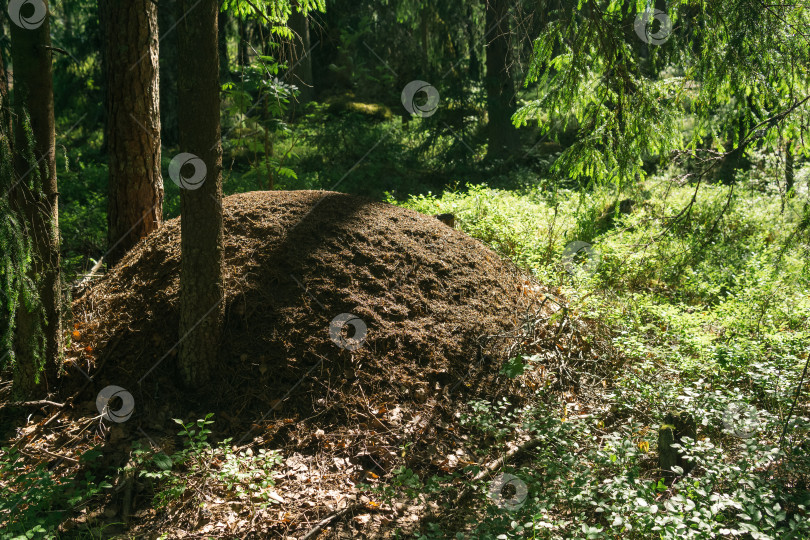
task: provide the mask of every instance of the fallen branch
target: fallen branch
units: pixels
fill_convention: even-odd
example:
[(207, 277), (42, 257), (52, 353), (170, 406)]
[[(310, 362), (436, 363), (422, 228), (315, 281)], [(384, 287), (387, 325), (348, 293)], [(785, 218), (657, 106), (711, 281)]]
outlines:
[(104, 257), (102, 256), (94, 265), (91, 269), (89, 273), (82, 277), (81, 281), (77, 285), (77, 287), (81, 287), (86, 285), (94, 278), (98, 271), (102, 268)]
[(3, 405), (9, 407), (33, 407), (52, 406), (60, 408), (64, 407), (66, 403), (59, 403), (47, 400), (35, 400), (37, 401), (19, 402), (11, 402)]
[(494, 460), (484, 467), (485, 468), (473, 478), (473, 481), (479, 481), (489, 474), (494, 472), (505, 464), (506, 460), (514, 457), (539, 445), (541, 441), (536, 439), (532, 439), (513, 449), (508, 452), (502, 457)]
[(334, 521), (339, 519), (349, 513), (364, 507), (364, 503), (355, 503), (357, 504), (350, 505), (343, 509), (328, 516), (316, 524), (312, 529), (298, 540), (309, 540), (313, 538), (325, 527)]
[[(37, 451), (43, 453), (52, 458), (67, 461), (76, 464), (80, 461), (74, 458), (54, 453), (44, 449), (38, 447)], [(30, 451), (25, 450), (21, 450), (22, 453), (32, 457), (40, 458), (41, 457)]]
[[(525, 442), (521, 445), (509, 451), (503, 456), (494, 460), (488, 464), (483, 466), (483, 468), (478, 474), (473, 477), (472, 482), (477, 482), (501, 468), (508, 460), (539, 445), (541, 441), (537, 439), (532, 439)], [(470, 485), (463, 490), (456, 500), (456, 505), (459, 505), (463, 500), (469, 496), (474, 486)]]

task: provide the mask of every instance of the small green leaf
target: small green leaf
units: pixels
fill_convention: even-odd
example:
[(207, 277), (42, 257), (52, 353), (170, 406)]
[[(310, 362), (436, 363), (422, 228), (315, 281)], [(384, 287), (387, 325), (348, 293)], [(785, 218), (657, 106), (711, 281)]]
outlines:
[(160, 452), (153, 457), (153, 461), (158, 468), (162, 470), (170, 470), (172, 467), (172, 461), (170, 457), (164, 453)]

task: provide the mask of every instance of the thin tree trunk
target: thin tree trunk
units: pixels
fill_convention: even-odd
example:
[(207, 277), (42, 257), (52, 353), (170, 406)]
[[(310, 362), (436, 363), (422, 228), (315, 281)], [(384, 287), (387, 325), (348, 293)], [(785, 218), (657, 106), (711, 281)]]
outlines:
[(794, 160), (794, 156), (792, 150), (791, 143), (787, 142), (785, 150), (785, 175), (786, 185), (785, 189), (786, 197), (791, 198), (795, 195), (794, 188), (795, 177)]
[(422, 56), (423, 67), (426, 68), (430, 66), (429, 43), (429, 20), (432, 13), (430, 5), (426, 5), (422, 10), (420, 14), (420, 25)]
[(249, 41), (248, 28), (249, 22), (243, 18), (239, 18), (238, 23), (238, 44), (237, 48), (238, 56), (237, 60), (240, 68), (246, 68), (249, 64), (249, 55), (247, 42)]
[[(8, 75), (5, 67), (5, 63), (2, 54), (0, 54), (0, 138), (5, 138), (12, 153), (13, 152), (12, 107), (9, 96)], [(0, 39), (2, 39), (2, 24), (0, 24)]]
[(178, 111), (177, 78), (179, 60), (178, 55), (176, 17), (177, 7), (174, 0), (161, 0), (157, 2), (158, 8), (158, 23), (160, 39), (159, 53), (160, 63), (159, 77), (161, 122), (161, 136), (164, 147), (175, 147), (179, 141), (177, 111)]
[[(222, 158), (220, 134), (220, 108), (217, 36), (217, 0), (178, 0), (180, 15), (186, 15), (178, 26), (180, 69), (178, 81), (180, 142), (181, 151), (193, 154), (204, 162), (206, 173), (202, 186), (195, 190), (183, 189), (181, 195), (180, 349), (178, 359), (180, 374), (185, 385), (196, 387), (208, 381), (216, 367), (224, 312), (222, 194)], [(194, 174), (189, 171), (184, 177)]]
[(485, 85), (487, 93), (488, 125), (488, 157), (500, 158), (505, 157), (516, 140), (516, 131), (510, 118), (515, 111), (514, 94), (514, 85), (508, 68), (510, 59), (509, 38), (509, 3), (505, 0), (487, 0), (486, 11), (486, 68)]
[(157, 6), (150, 0), (100, 0), (100, 7), (105, 21), (107, 134), (109, 161), (108, 222), (108, 263), (114, 265), (141, 239), (162, 225), (163, 183), (161, 172), (161, 146), (160, 129)]
[[(270, 157), (272, 153), (272, 146), (270, 140), (270, 130), (266, 127), (264, 130), (264, 160), (267, 176), (267, 190), (269, 191), (274, 189), (274, 182), (273, 173), (270, 161)], [(264, 116), (266, 120), (269, 116), (269, 96), (266, 92), (263, 97), (264, 107)]]
[(310, 46), (309, 18), (301, 13), (294, 7), (289, 21), (291, 30), (296, 34), (293, 39), (292, 48), (293, 53), (290, 62), (291, 69), (289, 80), (299, 88), (298, 103), (306, 103), (314, 99), (314, 87), (312, 65), (312, 60), (309, 54)]
[[(62, 311), (58, 216), (58, 193), (56, 176), (54, 110), (49, 29), (49, 14), (41, 25), (32, 29), (25, 29), (12, 22), (10, 26), (15, 99), (14, 154), (15, 185), (10, 196), (17, 212), (23, 218), (33, 252), (31, 271), (28, 276), (35, 284), (39, 297), (40, 307), (21, 301), (16, 316), (14, 384), (13, 391), (16, 399), (29, 399), (45, 394), (48, 379), (55, 378), (62, 355)], [(29, 148), (28, 134), (33, 135), (33, 148)], [(39, 377), (43, 363), (45, 377)], [(30, 118), (30, 132), (27, 128), (26, 118)]]
[(482, 68), (478, 53), (479, 41), (475, 31), (476, 25), (472, 24), (472, 21), (475, 20), (475, 13), (476, 7), (473, 3), (468, 6), (468, 12), (467, 17), (469, 22), (467, 30), (469, 53), (469, 66), (468, 75), (471, 81), (475, 84), (479, 83), (481, 74)]
[(64, 35), (68, 36), (72, 36), (74, 31), (73, 18), (73, 11), (72, 6), (68, 5), (70, 3), (66, 1), (62, 3), (61, 8), (61, 17), (63, 21), (64, 27)]
[(220, 71), (220, 80), (224, 81), (230, 79), (230, 66), (228, 52), (228, 45), (227, 43), (228, 35), (227, 31), (230, 19), (228, 11), (218, 11), (218, 47)]

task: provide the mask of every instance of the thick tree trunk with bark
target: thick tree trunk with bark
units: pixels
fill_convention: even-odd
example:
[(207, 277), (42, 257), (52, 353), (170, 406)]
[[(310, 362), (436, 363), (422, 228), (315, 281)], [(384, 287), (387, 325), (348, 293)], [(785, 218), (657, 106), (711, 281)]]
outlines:
[(105, 25), (105, 62), (107, 122), (107, 136), (109, 160), (108, 225), (108, 263), (115, 264), (141, 239), (162, 225), (163, 183), (161, 175), (161, 141), (160, 134), (157, 6), (150, 0), (100, 0), (100, 8)]
[(180, 349), (178, 359), (180, 374), (186, 386), (198, 386), (208, 381), (216, 368), (224, 311), (222, 195), (222, 158), (220, 134), (220, 118), (219, 71), (217, 37), (217, 0), (178, 0), (178, 17), (186, 15), (178, 26), (180, 69), (178, 80), (180, 145), (181, 152), (192, 154), (201, 160), (187, 164), (180, 170), (181, 178), (191, 178), (204, 165), (205, 177), (201, 186), (195, 189), (181, 189), (181, 203)]
[[(47, 380), (55, 377), (62, 354), (62, 306), (58, 218), (58, 193), (56, 176), (54, 110), (49, 29), (49, 15), (40, 25), (29, 30), (14, 23), (10, 23), (15, 106), (14, 145), (15, 184), (9, 195), (17, 213), (23, 218), (32, 249), (32, 266), (28, 276), (36, 286), (41, 306), (30, 306), (21, 300), (16, 316), (14, 386), (15, 399), (29, 399), (46, 393)], [(43, 362), (45, 379), (35, 382)], [(33, 134), (33, 148), (29, 147), (28, 133)], [(30, 117), (30, 133), (26, 128), (26, 117)]]
[(509, 3), (505, 0), (486, 0), (486, 71), (485, 84), (487, 95), (488, 125), (488, 157), (493, 158), (505, 157), (517, 139), (516, 129), (512, 123), (511, 118), (516, 109), (514, 99), (515, 88), (509, 70), (510, 57), (509, 38)]

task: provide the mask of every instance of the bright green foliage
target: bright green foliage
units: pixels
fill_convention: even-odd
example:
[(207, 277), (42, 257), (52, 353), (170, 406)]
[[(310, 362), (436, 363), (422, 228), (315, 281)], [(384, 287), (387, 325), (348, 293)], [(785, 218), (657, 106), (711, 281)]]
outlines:
[(190, 485), (206, 485), (206, 491), (214, 490), (242, 499), (257, 499), (258, 506), (264, 507), (277, 502), (271, 495), (271, 489), (274, 483), (272, 470), (283, 460), (278, 452), (261, 449), (255, 454), (250, 450), (238, 454), (230, 447), (231, 439), (224, 440), (214, 448), (207, 440), (211, 432), (207, 426), (213, 423), (212, 412), (204, 418), (188, 424), (179, 419), (173, 420), (183, 428), (178, 434), (183, 437), (184, 447), (170, 455), (145, 449), (136, 441), (133, 445), (133, 467), (140, 477), (147, 478), (154, 493), (154, 503), (157, 508), (164, 508), (183, 495)]
[[(810, 25), (810, 13), (802, 3), (775, 6), (752, 0), (730, 0), (706, 2), (683, 0), (668, 3), (667, 14), (673, 29), (660, 42), (645, 43), (633, 30), (638, 16), (653, 8), (650, 2), (600, 1), (560, 2), (534, 45), (534, 53), (526, 83), (538, 83), (542, 97), (526, 104), (514, 117), (519, 126), (536, 119), (545, 132), (558, 122), (573, 122), (578, 129), (578, 139), (555, 163), (555, 172), (586, 180), (628, 182), (636, 174), (644, 175), (642, 159), (655, 158), (668, 159), (672, 150), (714, 148), (720, 153), (759, 140), (765, 148), (776, 148), (785, 138), (797, 153), (810, 151), (805, 141), (798, 137), (800, 126), (806, 123), (810, 57), (810, 44), (803, 30)], [(691, 135), (680, 131), (687, 123), (692, 125)], [(656, 21), (647, 31), (654, 33), (660, 29)]]
[[(429, 214), (452, 212), (461, 228), (535, 273), (545, 285), (556, 286), (570, 299), (575, 315), (609, 323), (614, 346), (626, 363), (614, 376), (600, 402), (605, 406), (580, 415), (566, 409), (559, 394), (541, 389), (526, 407), (517, 408), (502, 400), (479, 400), (469, 404), (465, 424), (486, 443), (478, 462), (487, 462), (509, 448), (507, 442), (532, 438), (542, 442), (515, 468), (503, 468), (526, 482), (530, 496), (517, 512), (501, 511), (487, 496), (488, 482), (470, 484), (471, 471), (437, 479), (441, 491), (430, 499), (441, 504), (456, 495), (459, 484), (475, 489), (485, 517), (476, 514), (460, 532), (436, 524), (423, 538), (473, 537), (478, 538), (705, 538), (710, 537), (807, 538), (810, 503), (810, 455), (806, 442), (810, 429), (810, 401), (805, 389), (787, 426), (787, 438), (780, 440), (804, 365), (810, 351), (810, 267), (807, 263), (807, 207), (802, 199), (781, 200), (771, 184), (760, 184), (757, 176), (772, 177), (775, 169), (767, 167), (736, 187), (705, 186), (685, 219), (671, 219), (692, 199), (695, 187), (674, 185), (672, 171), (619, 195), (611, 185), (585, 193), (537, 190), (507, 191), (480, 186), (461, 192), (414, 197), (401, 204)], [(697, 461), (695, 469), (670, 489), (657, 469), (657, 433), (667, 411), (674, 408), (690, 412), (697, 421), (697, 440), (687, 442), (687, 453)], [(567, 243), (587, 237), (602, 259), (594, 275), (568, 274), (559, 259)], [(742, 406), (756, 409), (755, 430), (741, 435), (728, 422), (728, 413)], [(500, 372), (516, 381), (538, 366), (525, 355), (505, 362)], [(630, 213), (616, 217), (609, 227), (595, 226), (616, 201), (627, 196), (636, 202)], [(797, 174), (803, 194), (810, 170), (806, 167)], [(389, 499), (409, 495), (390, 486)]]
[[(530, 497), (519, 511), (505, 514), (486, 497), (487, 482), (469, 483), (471, 470), (423, 479), (403, 463), (378, 487), (386, 503), (406, 498), (445, 505), (438, 517), (460, 510), (448, 504), (463, 486), (471, 488), (478, 512), (462, 507), (469, 521), (453, 529), (444, 523), (423, 523), (422, 538), (570, 538), (807, 537), (808, 431), (810, 404), (802, 395), (780, 446), (780, 438), (810, 342), (810, 273), (806, 262), (810, 213), (803, 201), (789, 199), (781, 189), (784, 149), (791, 147), (798, 169), (807, 155), (808, 9), (801, 3), (779, 5), (746, 0), (675, 0), (666, 6), (673, 31), (661, 45), (647, 44), (633, 31), (636, 18), (654, 3), (634, 0), (571, 0), (512, 3), (508, 20), (516, 76), (527, 83), (516, 99), (525, 106), (514, 117), (529, 151), (518, 145), (503, 169), (486, 163), (485, 47), (494, 37), (484, 25), (485, 2), (428, 2), (424, 0), (333, 0), (324, 15), (324, 0), (300, 2), (302, 12), (311, 12), (319, 101), (290, 108), (295, 96), (280, 45), (293, 37), (286, 23), (297, 3), (286, 0), (224, 0), (222, 10), (240, 20), (240, 35), (226, 18), (226, 49), (233, 49), (247, 34), (252, 61), (223, 83), (224, 190), (227, 194), (258, 189), (327, 189), (397, 198), (425, 192), (400, 203), (428, 214), (454, 212), (458, 225), (572, 300), (572, 316), (604, 321), (625, 365), (609, 383), (603, 406), (579, 417), (563, 407), (559, 395), (541, 390), (526, 408), (502, 399), (469, 402), (463, 434), (482, 439), (476, 461), (487, 462), (526, 436), (543, 442), (524, 460), (503, 469), (527, 481)], [(60, 186), (60, 218), (67, 264), (77, 273), (105, 251), (106, 162), (101, 135), (99, 31), (94, 0), (53, 3), (52, 34), (69, 54), (54, 53), (57, 129), (72, 164)], [(158, 453), (135, 445), (129, 473), (138, 473), (162, 508), (203, 488), (227, 498), (271, 505), (272, 471), (282, 458), (274, 451), (237, 452), (225, 441), (215, 446), (208, 442), (210, 417), (182, 423), (183, 449)], [(0, 459), (3, 476), (0, 521), (22, 500), (19, 532), (45, 536), (56, 522), (37, 521), (70, 493), (93, 494), (79, 482), (72, 488), (41, 470), (24, 470), (11, 452)], [(3, 347), (9, 349), (13, 304), (22, 296), (36, 310), (31, 284), (21, 277), (30, 266), (22, 225), (0, 199), (0, 247), (5, 257), (0, 272), (3, 291), (16, 291), (0, 299)], [(664, 484), (655, 463), (657, 428), (672, 407), (689, 410), (698, 419), (698, 439), (687, 443), (697, 468), (673, 490)], [(731, 150), (745, 147), (762, 165), (744, 173), (718, 175), (735, 188), (689, 183)], [(402, 86), (416, 78), (436, 86), (441, 98), (434, 116), (406, 117), (400, 102)], [(569, 274), (559, 262), (563, 248), (572, 241), (589, 241), (602, 257), (594, 275)], [(724, 413), (737, 402), (756, 407), (761, 423), (752, 438), (740, 439), (724, 429)], [(543, 364), (527, 350), (495, 368), (515, 385)], [(166, 181), (165, 216), (179, 214), (179, 188)], [(795, 195), (804, 195), (810, 168), (796, 173)], [(0, 162), (0, 184), (14, 181), (6, 154)], [(636, 202), (630, 214), (610, 213), (628, 196)], [(573, 180), (612, 185), (572, 192)], [(672, 160), (686, 156), (685, 169), (663, 170)], [(177, 147), (163, 151), (164, 171)], [(531, 45), (531, 63), (520, 63)], [(25, 179), (35, 189), (36, 174)]]
[[(240, 83), (231, 82), (223, 84), (223, 101), (225, 105), (223, 116), (223, 146), (233, 157), (249, 159), (251, 163), (251, 168), (237, 179), (243, 185), (254, 185), (264, 189), (275, 188), (279, 179), (297, 178), (295, 172), (284, 164), (289, 155), (277, 156), (273, 150), (279, 136), (290, 131), (284, 119), (291, 101), (298, 93), (296, 87), (278, 78), (280, 65), (272, 56), (258, 56), (255, 63), (245, 68)], [(255, 110), (262, 113), (254, 116), (249, 115)], [(225, 180), (231, 180), (229, 174)]]
[[(489, 416), (497, 422), (497, 429), (523, 433), (542, 441), (525, 467), (508, 470), (526, 482), (529, 494), (525, 504), (515, 512), (505, 512), (489, 503), (486, 519), (472, 527), (476, 538), (520, 538), (529, 533), (538, 538), (700, 538), (748, 534), (753, 538), (804, 538), (810, 531), (806, 517), (807, 497), (796, 499), (786, 486), (762, 471), (777, 471), (790, 459), (790, 466), (806, 471), (809, 464), (805, 456), (785, 456), (771, 444), (755, 439), (737, 444), (722, 435), (722, 415), (734, 396), (717, 397), (701, 400), (699, 422), (703, 422), (710, 437), (687, 444), (687, 454), (695, 459), (697, 470), (671, 490), (650, 468), (650, 446), (643, 421), (631, 417), (607, 431), (599, 420), (590, 416), (562, 419), (558, 407), (540, 392), (533, 405), (521, 410), (519, 420), (502, 419), (494, 407)], [(486, 492), (486, 483), (478, 487)]]
[[(228, 11), (240, 17), (253, 19), (270, 24), (270, 31), (281, 38), (290, 39), (294, 37), (292, 32), (286, 24), (292, 13), (293, 3), (289, 0), (256, 0), (249, 2), (242, 0), (224, 0), (221, 6), (221, 11)], [(325, 0), (300, 0), (295, 9), (305, 15), (312, 11), (325, 11)]]
[(97, 481), (94, 462), (102, 453), (95, 450), (91, 450), (82, 455), (80, 461), (85, 471), (76, 479), (55, 477), (48, 469), (46, 463), (42, 463), (33, 468), (22, 459), (18, 450), (4, 447), (0, 452), (0, 539), (5, 540), (24, 538), (57, 538), (56, 530), (67, 513), (80, 510), (86, 506), (105, 490), (112, 487), (108, 481)]

